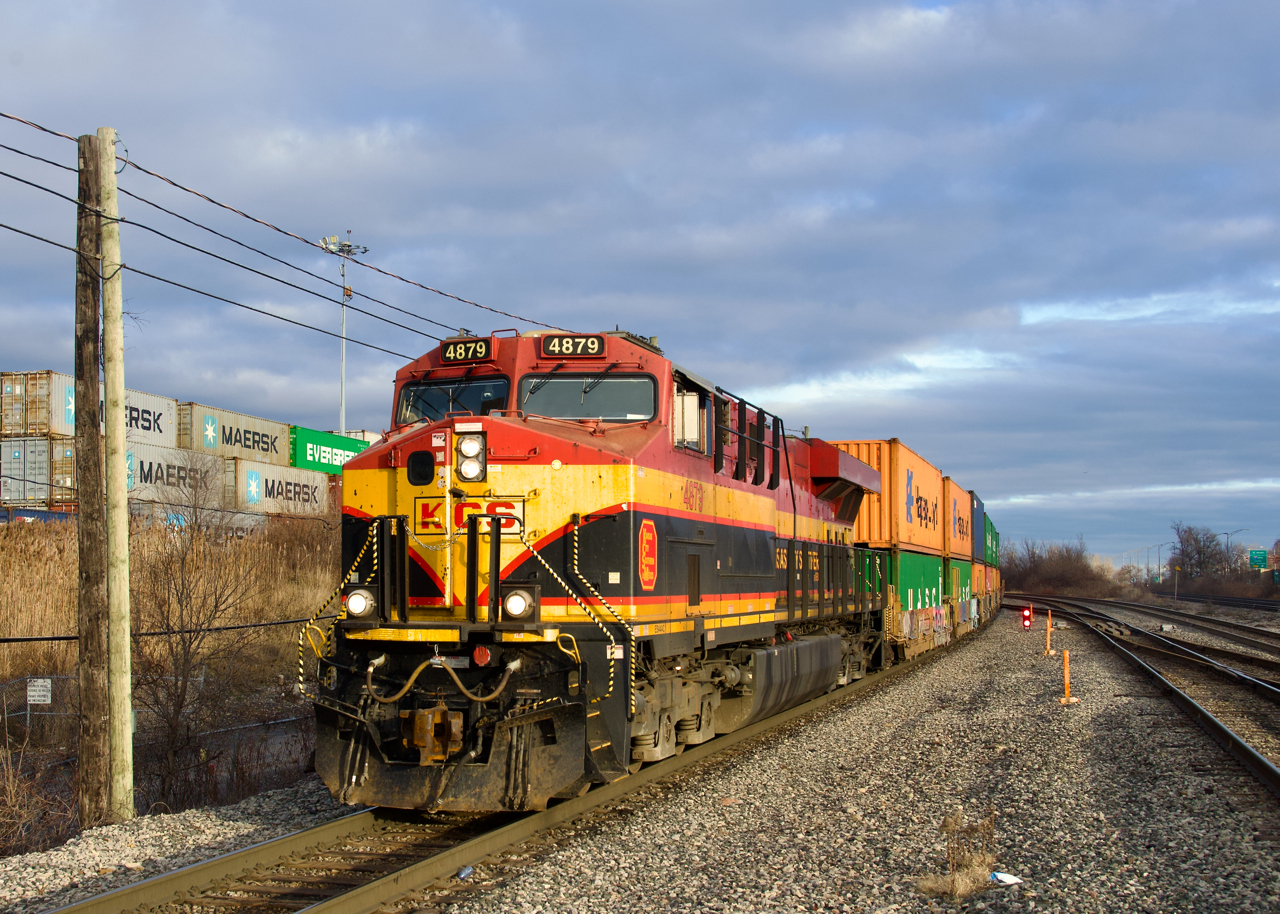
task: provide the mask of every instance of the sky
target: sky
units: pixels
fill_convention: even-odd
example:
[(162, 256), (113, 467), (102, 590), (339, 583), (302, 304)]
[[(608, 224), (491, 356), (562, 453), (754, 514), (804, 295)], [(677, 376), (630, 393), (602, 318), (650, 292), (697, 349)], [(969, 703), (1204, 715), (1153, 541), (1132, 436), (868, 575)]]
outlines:
[[(1005, 542), (1084, 540), (1091, 551), (1109, 556), (1171, 540), (1173, 521), (1233, 532), (1232, 542), (1270, 546), (1280, 535), (1277, 407), (1280, 240), (1280, 5), (1259, 0), (975, 0), (971, 2), (546, 2), (0, 3), (0, 110), (73, 136), (116, 127), (128, 160), (308, 240), (334, 234), (369, 248), (367, 263), (486, 306), (576, 331), (621, 328), (657, 338), (668, 357), (829, 440), (897, 437), (983, 499)], [(128, 387), (323, 429), (338, 425), (338, 341), (128, 272), (124, 280)], [(338, 333), (335, 288), (123, 196), (122, 256), (127, 266)], [(72, 369), (74, 262), (69, 252), (0, 229), (0, 370)], [(337, 259), (125, 166), (120, 187), (289, 263), (338, 281)], [(347, 279), (357, 292), (448, 326), (480, 332), (534, 326), (353, 266)], [(389, 425), (392, 376), (406, 359), (348, 344), (347, 427), (379, 430)], [(0, 222), (66, 244), (75, 243), (72, 203), (0, 175)], [(437, 345), (429, 337), (349, 311), (348, 336), (411, 358)], [(73, 143), (0, 118), (0, 143), (74, 167)], [(75, 197), (75, 174), (0, 148), (0, 171)], [(141, 224), (323, 294), (323, 298), (268, 280), (146, 232)], [(437, 326), (358, 298), (352, 303), (427, 334), (448, 335)]]

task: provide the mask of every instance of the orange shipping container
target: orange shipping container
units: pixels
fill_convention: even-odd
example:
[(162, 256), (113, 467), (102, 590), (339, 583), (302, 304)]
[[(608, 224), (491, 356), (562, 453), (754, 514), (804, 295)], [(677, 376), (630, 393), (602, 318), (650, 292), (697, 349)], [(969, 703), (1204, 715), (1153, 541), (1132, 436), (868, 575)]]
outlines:
[(943, 485), (941, 471), (896, 439), (884, 440), (829, 442), (838, 448), (878, 470), (881, 475), (881, 494), (866, 494), (855, 522), (855, 541), (868, 544), (873, 548), (899, 547), (918, 552), (941, 554), (944, 546), (942, 517)]
[(943, 477), (943, 530), (944, 554), (962, 557), (967, 561), (971, 561), (973, 544), (972, 501), (969, 492), (956, 483), (949, 477)]
[(974, 562), (971, 568), (971, 580), (972, 592), (975, 597), (985, 596), (987, 592), (986, 573), (986, 566)]

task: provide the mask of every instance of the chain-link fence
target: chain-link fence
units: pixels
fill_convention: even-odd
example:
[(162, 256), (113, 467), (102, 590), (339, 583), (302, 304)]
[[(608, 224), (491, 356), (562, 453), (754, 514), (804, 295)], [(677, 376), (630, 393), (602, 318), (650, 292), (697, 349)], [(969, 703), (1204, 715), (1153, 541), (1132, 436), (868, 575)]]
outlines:
[(11, 741), (46, 748), (66, 748), (74, 745), (78, 729), (79, 691), (77, 677), (64, 675), (19, 677), (0, 684), (0, 700), (3, 704), (3, 715), (6, 731)]

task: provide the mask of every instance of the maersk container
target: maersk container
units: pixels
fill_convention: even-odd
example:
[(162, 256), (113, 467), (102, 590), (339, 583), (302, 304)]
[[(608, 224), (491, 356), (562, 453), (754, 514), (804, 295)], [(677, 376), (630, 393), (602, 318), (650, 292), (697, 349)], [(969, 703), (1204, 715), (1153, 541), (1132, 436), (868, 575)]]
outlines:
[(974, 563), (985, 563), (986, 549), (985, 538), (986, 522), (985, 507), (983, 501), (970, 489), (973, 508), (972, 513), (973, 527), (972, 552)]
[(280, 466), (231, 457), (226, 462), (224, 482), (228, 506), (245, 512), (276, 515), (315, 516), (330, 513), (330, 477), (327, 473)]
[[(3, 436), (29, 436), (44, 435), (74, 437), (76, 402), (74, 376), (46, 370), (35, 372), (11, 372), (0, 375), (0, 388), (3, 392), (3, 402), (0, 407), (3, 418)], [(171, 447), (177, 444), (177, 405), (176, 400), (126, 388), (125, 394), (126, 442)], [(99, 397), (99, 433), (105, 433), (105, 405)]]
[(126, 450), (126, 474), (128, 499), (185, 508), (220, 510), (224, 508), (224, 458), (205, 455), (183, 449), (132, 443)]
[(972, 560), (974, 530), (973, 525), (972, 500), (968, 490), (962, 488), (949, 477), (943, 477), (943, 542), (944, 554), (950, 557), (962, 558), (967, 562)]
[(881, 491), (879, 495), (869, 493), (864, 497), (855, 522), (855, 541), (876, 548), (900, 548), (941, 555), (944, 546), (942, 517), (943, 487), (941, 471), (896, 439), (829, 442), (881, 473)]
[(178, 403), (177, 447), (213, 456), (245, 459), (268, 464), (287, 467), (290, 463), (290, 425), (191, 402)]
[(290, 445), (291, 465), (297, 468), (313, 470), (340, 475), (344, 464), (370, 445), (367, 441), (346, 436), (318, 431), (299, 426), (292, 426), (290, 430)]
[(2, 456), (0, 463), (0, 500), (8, 504), (44, 504), (50, 501), (50, 442), (48, 436), (35, 437), (10, 438), (0, 441)]

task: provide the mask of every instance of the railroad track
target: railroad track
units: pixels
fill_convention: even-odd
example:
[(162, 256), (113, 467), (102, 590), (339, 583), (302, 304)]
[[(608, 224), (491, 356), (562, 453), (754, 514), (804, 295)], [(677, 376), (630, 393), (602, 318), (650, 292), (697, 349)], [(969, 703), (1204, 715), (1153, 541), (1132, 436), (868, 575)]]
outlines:
[[(1217, 619), (1164, 607), (1128, 601), (1090, 599), (1082, 602), (1095, 606), (1113, 607), (1129, 612), (1141, 613), (1150, 617), (1181, 625), (1280, 658), (1280, 633), (1254, 626), (1222, 619)], [(1051, 602), (1046, 598), (1023, 594), (1011, 594), (1010, 597), (1024, 598), (1036, 603)]]
[[(1195, 650), (1152, 632), (1140, 632), (1145, 644), (1125, 637), (1121, 632), (1130, 628), (1092, 605), (1104, 601), (1081, 601), (1019, 595), (1088, 627), (1126, 661), (1149, 678), (1276, 796), (1280, 797), (1280, 723), (1280, 688), (1216, 661)], [(1138, 656), (1139, 651), (1153, 661), (1149, 663)]]
[[(1255, 598), (1245, 598), (1181, 593), (1176, 599), (1180, 602), (1207, 603), (1222, 607), (1252, 609), (1274, 612), (1280, 612), (1280, 601)], [(1156, 596), (1173, 599), (1175, 595), (1171, 592), (1155, 592)]]
[[(753, 725), (687, 749), (683, 754), (646, 766), (634, 774), (538, 812), (479, 816), (448, 814), (423, 815), (397, 810), (371, 809), (193, 865), (57, 909), (49, 914), (121, 914), (128, 911), (169, 912), (208, 911), (303, 912), (310, 914), (371, 914), (416, 892), (432, 890), (463, 895), (470, 887), (452, 878), (463, 868), (491, 858), (544, 832), (805, 715), (853, 699), (867, 689), (907, 673), (969, 640), (963, 639), (910, 661), (871, 675)], [(512, 868), (528, 860), (507, 857), (494, 862)], [(448, 904), (448, 898), (436, 898), (430, 904)]]

